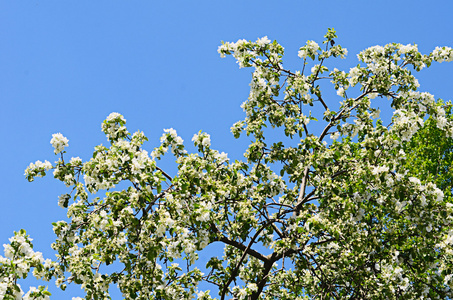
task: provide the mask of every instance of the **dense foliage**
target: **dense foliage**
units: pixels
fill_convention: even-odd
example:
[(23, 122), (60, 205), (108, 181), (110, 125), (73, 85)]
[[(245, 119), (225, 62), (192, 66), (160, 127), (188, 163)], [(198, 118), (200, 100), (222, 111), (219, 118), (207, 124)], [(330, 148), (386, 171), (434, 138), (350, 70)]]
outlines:
[[(453, 170), (451, 166), (453, 165), (453, 139), (447, 136), (444, 131), (437, 126), (436, 120), (432, 118), (428, 118), (424, 125), (412, 138), (410, 142), (405, 145), (405, 150), (408, 154), (405, 163), (406, 167), (412, 175), (425, 182), (434, 182), (444, 193), (445, 197), (450, 198), (453, 186)], [(453, 117), (451, 113), (452, 108), (450, 102), (444, 107), (446, 114), (446, 118), (451, 122)]]
[[(96, 146), (91, 160), (84, 162), (78, 157), (67, 159), (63, 156), (69, 140), (57, 133), (51, 141), (59, 160), (54, 163), (38, 161), (27, 168), (26, 177), (30, 182), (50, 171), (68, 187), (68, 193), (60, 196), (59, 205), (67, 210), (68, 221), (54, 223), (56, 260), (44, 260), (40, 252), (34, 252), (25, 231), (18, 232), (5, 247), (5, 257), (0, 258), (0, 294), (6, 299), (21, 299), (23, 293), (16, 282), (34, 268), (34, 276), (48, 280), (54, 278), (63, 290), (68, 283), (80, 284), (86, 292), (86, 299), (109, 299), (110, 283), (117, 284), (125, 299), (212, 299), (383, 299), (445, 299), (453, 296), (453, 241), (450, 163), (453, 122), (446, 113), (451, 110), (429, 93), (418, 91), (419, 84), (412, 72), (428, 67), (432, 62), (453, 61), (453, 50), (447, 47), (437, 48), (428, 55), (421, 54), (415, 45), (393, 44), (371, 47), (358, 54), (359, 64), (347, 72), (326, 67), (326, 61), (347, 56), (347, 50), (335, 43), (335, 32), (329, 29), (322, 46), (313, 41), (300, 48), (299, 56), (303, 61), (303, 71), (291, 71), (282, 67), (283, 47), (265, 37), (253, 42), (240, 40), (235, 43), (223, 43), (218, 50), (221, 56), (232, 55), (243, 68), (254, 68), (249, 98), (242, 106), (247, 116), (230, 128), (236, 138), (244, 133), (253, 139), (245, 152), (245, 161), (231, 161), (226, 154), (212, 148), (209, 135), (201, 131), (191, 139), (199, 152), (188, 153), (182, 140), (173, 129), (166, 129), (159, 146), (149, 153), (141, 147), (147, 139), (141, 131), (131, 134), (127, 131), (125, 118), (117, 113), (110, 114), (101, 126), (111, 146)], [(213, 242), (225, 245), (223, 253), (202, 252), (211, 257), (203, 274), (197, 261), (200, 253)], [(172, 177), (159, 167), (159, 159), (170, 150), (176, 159), (178, 173)], [(386, 125), (379, 117), (379, 104), (388, 101), (393, 111), (390, 124)], [(46, 299), (49, 293), (44, 287), (30, 289), (23, 299)], [(320, 87), (325, 80), (332, 82), (335, 93), (329, 94)], [(114, 264), (117, 271), (106, 272), (104, 266)], [(200, 281), (212, 286), (211, 291), (201, 289)], [(315, 110), (322, 111), (322, 119), (316, 121)], [(284, 139), (273, 141), (280, 134)], [(436, 159), (444, 162), (434, 166)]]

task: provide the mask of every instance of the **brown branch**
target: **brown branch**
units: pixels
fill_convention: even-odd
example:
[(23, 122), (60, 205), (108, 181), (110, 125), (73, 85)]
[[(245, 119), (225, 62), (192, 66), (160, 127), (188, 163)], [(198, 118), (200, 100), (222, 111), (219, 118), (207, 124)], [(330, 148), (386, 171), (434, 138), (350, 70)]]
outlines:
[(326, 111), (327, 109), (328, 111), (328, 106), (327, 105), (320, 95), (317, 95), (318, 99), (324, 107)]
[(172, 185), (169, 187), (164, 191), (155, 196), (152, 202), (148, 204), (148, 206), (143, 211), (143, 215), (147, 215), (149, 211), (150, 211), (152, 207), (158, 199), (162, 198), (169, 190), (173, 188), (173, 185)]
[(251, 247), (255, 241), (255, 240), (264, 229), (265, 228), (267, 224), (264, 224), (255, 234), (252, 238), (247, 247), (244, 251), (240, 259), (236, 265), (235, 269), (231, 272), (231, 275), (227, 282), (224, 286), (222, 291), (221, 300), (224, 300), (228, 287), (231, 283), (236, 277), (241, 265), (245, 258), (247, 254), (248, 250), (251, 250)]
[(220, 241), (224, 243), (235, 247), (240, 250), (244, 251), (248, 254), (264, 262), (268, 262), (269, 258), (258, 252), (250, 248), (248, 248), (244, 245), (243, 244), (236, 241), (230, 239), (224, 235), (223, 234), (215, 225), (215, 224), (211, 223), (211, 229), (215, 232), (221, 235), (221, 237), (216, 241)]
[(298, 203), (296, 206), (296, 208), (300, 206), (300, 204), (303, 200), (304, 198), (307, 181), (308, 181), (309, 168), (308, 166), (304, 168), (304, 173), (298, 197)]
[(282, 238), (284, 237), (283, 234), (275, 224), (275, 220), (271, 220), (269, 217), (269, 213), (267, 209), (267, 205), (264, 206), (265, 211), (266, 209), (266, 214), (264, 213), (258, 208), (254, 205), (252, 203), (252, 207), (255, 208), (260, 215), (265, 218), (268, 223), (268, 224), (265, 224), (262, 228), (266, 227), (269, 224), (272, 224), (271, 225), (280, 237)]
[[(318, 140), (320, 141), (324, 140), (323, 139), (327, 134), (330, 129), (334, 124), (335, 121), (337, 121), (342, 118), (343, 114), (347, 111), (349, 112), (353, 110), (358, 104), (348, 108), (344, 108), (333, 118), (331, 120), (324, 129), (320, 136)], [(363, 93), (355, 99), (354, 98), (354, 102), (359, 100), (366, 96), (368, 92), (364, 92), (366, 93)]]
[(254, 292), (253, 292), (250, 298), (250, 300), (257, 300), (260, 296), (267, 282), (267, 276), (272, 268), (273, 265), (275, 261), (279, 260), (283, 255), (284, 254), (279, 254), (279, 255), (274, 252), (269, 256), (269, 260), (268, 261), (264, 263), (264, 269), (262, 273), (262, 277), (258, 284), (257, 283), (258, 289)]
[(160, 168), (157, 166), (156, 167), (157, 171), (158, 170), (171, 182), (173, 178)]

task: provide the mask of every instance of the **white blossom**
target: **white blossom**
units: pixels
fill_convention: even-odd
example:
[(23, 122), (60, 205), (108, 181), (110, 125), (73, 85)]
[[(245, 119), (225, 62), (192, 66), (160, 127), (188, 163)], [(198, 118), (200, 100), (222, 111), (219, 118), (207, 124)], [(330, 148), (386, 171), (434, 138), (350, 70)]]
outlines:
[(57, 154), (61, 153), (64, 149), (64, 148), (68, 146), (68, 139), (65, 137), (60, 133), (57, 133), (52, 135), (52, 138), (50, 142), (54, 148), (54, 153)]

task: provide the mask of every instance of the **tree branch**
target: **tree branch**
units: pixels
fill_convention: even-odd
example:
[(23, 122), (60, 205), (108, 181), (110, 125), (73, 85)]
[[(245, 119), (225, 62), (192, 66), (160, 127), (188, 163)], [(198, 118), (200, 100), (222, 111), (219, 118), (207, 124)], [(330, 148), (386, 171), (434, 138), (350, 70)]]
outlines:
[(270, 256), (268, 261), (264, 263), (264, 269), (261, 275), (263, 275), (262, 276), (261, 280), (257, 283), (258, 289), (254, 292), (253, 292), (250, 298), (250, 300), (257, 300), (261, 294), (267, 282), (267, 276), (272, 268), (273, 265), (275, 261), (276, 261), (282, 257), (282, 255), (277, 255), (274, 251)]
[(211, 229), (215, 231), (217, 233), (221, 235), (221, 237), (216, 241), (220, 241), (224, 243), (235, 247), (240, 250), (244, 251), (248, 254), (264, 262), (268, 262), (268, 257), (267, 257), (260, 253), (250, 248), (248, 248), (244, 245), (243, 244), (236, 241), (230, 239), (224, 235), (223, 234), (215, 225), (215, 224), (211, 223)]
[(304, 168), (304, 173), (298, 197), (298, 202), (296, 206), (296, 211), (301, 204), (304, 198), (307, 181), (308, 181), (309, 168), (308, 166)]
[(255, 240), (264, 229), (265, 228), (267, 224), (264, 224), (255, 234), (250, 241), (247, 247), (244, 251), (240, 259), (236, 265), (235, 269), (231, 272), (231, 275), (227, 282), (224, 286), (222, 291), (221, 300), (224, 300), (228, 287), (231, 283), (236, 277), (240, 267), (246, 256), (248, 251), (251, 250), (251, 247), (255, 241)]
[(171, 183), (173, 178), (160, 168), (157, 166), (156, 165), (156, 169), (160, 171)]

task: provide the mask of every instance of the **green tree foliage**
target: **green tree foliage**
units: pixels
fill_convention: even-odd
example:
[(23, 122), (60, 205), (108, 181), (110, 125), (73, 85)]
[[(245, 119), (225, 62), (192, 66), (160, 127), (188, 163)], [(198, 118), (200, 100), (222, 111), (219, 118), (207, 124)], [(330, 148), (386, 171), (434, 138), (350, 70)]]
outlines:
[[(453, 186), (453, 139), (444, 133), (446, 132), (438, 127), (434, 118), (429, 117), (424, 125), (412, 138), (410, 142), (405, 145), (406, 149), (407, 157), (405, 164), (410, 173), (414, 176), (425, 182), (433, 182), (443, 191), (446, 197), (451, 198), (451, 194)], [(452, 108), (449, 102), (444, 107), (447, 120), (452, 121)]]
[[(250, 96), (242, 105), (246, 117), (231, 127), (234, 137), (246, 134), (251, 141), (244, 154), (244, 161), (231, 161), (225, 153), (212, 148), (208, 133), (200, 132), (192, 138), (196, 151), (190, 154), (174, 129), (166, 129), (158, 146), (149, 154), (143, 147), (146, 137), (143, 132), (129, 133), (123, 115), (111, 113), (101, 126), (111, 145), (96, 145), (92, 158), (84, 163), (79, 157), (67, 159), (64, 154), (69, 141), (60, 134), (54, 134), (51, 142), (59, 158), (55, 163), (36, 161), (27, 168), (26, 177), (30, 182), (52, 170), (54, 177), (68, 186), (68, 193), (60, 196), (59, 205), (67, 211), (68, 221), (54, 222), (56, 261), (44, 260), (41, 254), (33, 251), (29, 237), (21, 230), (11, 239), (0, 262), (0, 293), (6, 299), (19, 299), (23, 293), (16, 283), (34, 267), (34, 276), (49, 281), (52, 277), (63, 290), (69, 283), (81, 285), (86, 294), (85, 299), (110, 299), (110, 284), (118, 285), (125, 299), (263, 299), (445, 299), (453, 297), (453, 206), (445, 197), (449, 184), (450, 139), (453, 135), (453, 122), (447, 109), (430, 94), (418, 91), (419, 85), (414, 73), (436, 62), (453, 61), (453, 50), (448, 47), (438, 47), (428, 54), (421, 54), (415, 45), (390, 44), (368, 48), (358, 54), (359, 63), (348, 71), (326, 67), (347, 55), (347, 50), (336, 43), (336, 32), (329, 29), (322, 46), (310, 40), (298, 51), (304, 67), (299, 72), (283, 68), (284, 47), (266, 37), (253, 42), (244, 40), (222, 44), (218, 50), (221, 56), (232, 55), (241, 67), (253, 69)], [(174, 177), (161, 168), (159, 159), (169, 151), (175, 158), (179, 170)], [(392, 123), (386, 126), (380, 118), (377, 106), (384, 101), (392, 104)], [(28, 292), (25, 299), (47, 299), (48, 293), (43, 286)], [(197, 262), (200, 253), (210, 258), (203, 274)], [(212, 244), (223, 245), (223, 253), (210, 253), (205, 247)], [(324, 89), (323, 81), (332, 83), (331, 93)], [(104, 267), (112, 264), (117, 267), (112, 271)]]

